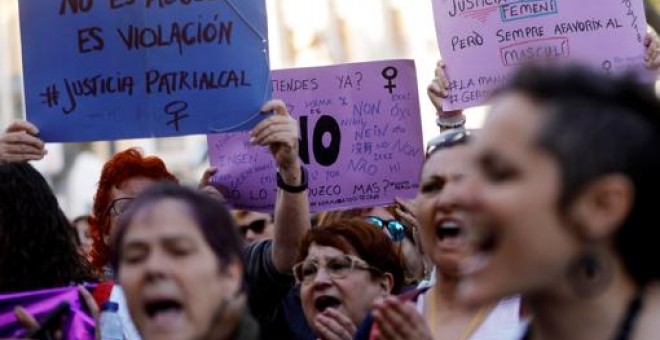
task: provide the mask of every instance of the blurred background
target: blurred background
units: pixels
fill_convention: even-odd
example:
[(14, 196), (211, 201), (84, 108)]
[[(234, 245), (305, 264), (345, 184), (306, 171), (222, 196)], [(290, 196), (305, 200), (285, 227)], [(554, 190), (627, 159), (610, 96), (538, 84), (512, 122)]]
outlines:
[[(425, 141), (436, 135), (435, 113), (426, 96), (426, 86), (432, 79), (436, 62), (439, 58), (430, 0), (266, 0), (268, 12), (271, 68), (275, 69), (388, 59), (414, 59), (416, 63), (422, 114), (422, 123)], [(205, 135), (188, 137), (132, 140), (112, 142), (53, 144), (47, 146), (49, 153), (44, 160), (34, 164), (48, 179), (59, 198), (63, 209), (70, 218), (89, 213), (102, 165), (112, 153), (133, 146), (140, 146), (147, 154), (156, 154), (164, 159), (169, 168), (185, 183), (196, 183), (202, 172), (208, 166)], [(23, 90), (18, 0), (0, 0), (0, 127), (3, 131), (10, 121), (24, 118)], [(467, 124), (469, 128), (478, 128), (482, 124), (485, 108), (474, 108), (467, 112)], [(660, 8), (660, 0), (648, 0), (656, 8)]]

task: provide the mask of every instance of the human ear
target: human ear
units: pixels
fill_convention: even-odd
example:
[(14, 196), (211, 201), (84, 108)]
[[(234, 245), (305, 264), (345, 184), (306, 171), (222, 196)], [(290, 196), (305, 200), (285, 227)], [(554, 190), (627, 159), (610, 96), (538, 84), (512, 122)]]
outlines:
[(227, 279), (226, 283), (228, 291), (235, 293), (231, 296), (236, 296), (239, 294), (242, 287), (243, 273), (243, 268), (239, 261), (233, 259), (228, 263), (222, 266), (219, 272), (219, 275)]
[(579, 228), (578, 232), (587, 240), (595, 240), (609, 238), (619, 229), (632, 210), (634, 199), (634, 186), (628, 177), (621, 174), (612, 174), (598, 178), (587, 186), (578, 196), (575, 200), (570, 210), (570, 215), (578, 224)]
[(394, 281), (393, 275), (389, 273), (384, 273), (379, 279), (379, 285), (383, 292), (387, 295), (391, 294), (392, 292)]

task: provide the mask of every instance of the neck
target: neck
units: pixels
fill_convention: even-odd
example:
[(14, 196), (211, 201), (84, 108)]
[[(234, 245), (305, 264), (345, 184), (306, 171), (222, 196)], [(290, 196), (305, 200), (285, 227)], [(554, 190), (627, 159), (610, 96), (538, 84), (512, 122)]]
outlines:
[(579, 339), (613, 339), (619, 330), (628, 310), (628, 306), (638, 290), (635, 284), (624, 272), (621, 264), (617, 263), (611, 284), (599, 296), (587, 298), (578, 296), (568, 287), (566, 282), (557, 285), (550, 291), (537, 294), (531, 294), (525, 298), (529, 305), (532, 317), (532, 339), (564, 339), (568, 340)]
[(436, 284), (432, 288), (434, 291), (435, 305), (439, 309), (445, 309), (449, 310), (462, 309), (463, 305), (459, 303), (456, 298), (457, 292), (458, 281), (458, 277), (448, 276), (443, 275), (437, 272), (436, 277)]

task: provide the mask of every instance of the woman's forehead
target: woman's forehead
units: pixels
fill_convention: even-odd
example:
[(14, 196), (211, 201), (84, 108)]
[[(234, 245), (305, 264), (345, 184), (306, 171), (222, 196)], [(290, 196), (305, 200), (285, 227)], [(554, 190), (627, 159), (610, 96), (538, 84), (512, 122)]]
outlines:
[(126, 238), (133, 236), (147, 237), (145, 236), (157, 237), (164, 234), (173, 235), (177, 235), (202, 236), (200, 228), (193, 217), (191, 216), (189, 207), (183, 201), (172, 199), (162, 199), (157, 201), (143, 205), (135, 212), (126, 232)]
[(542, 108), (532, 101), (532, 99), (525, 95), (520, 93), (513, 92), (501, 95), (496, 98), (485, 122), (483, 128), (475, 142), (477, 146), (488, 148), (495, 145), (505, 145), (513, 147), (523, 147), (531, 144), (535, 139), (543, 119)]

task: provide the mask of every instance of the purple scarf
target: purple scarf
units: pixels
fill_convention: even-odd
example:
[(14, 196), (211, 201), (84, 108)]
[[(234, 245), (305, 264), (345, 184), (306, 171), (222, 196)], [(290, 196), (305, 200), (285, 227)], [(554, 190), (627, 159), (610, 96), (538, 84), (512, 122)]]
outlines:
[[(70, 305), (70, 311), (67, 316), (63, 326), (63, 331), (64, 339), (80, 339), (78, 340), (94, 339), (95, 321), (89, 314), (85, 305), (84, 301), (79, 295), (78, 288), (74, 287), (59, 288), (0, 295), (0, 338), (6, 337), (15, 338), (19, 338), (25, 335), (26, 331), (17, 320), (14, 312), (14, 308), (20, 305), (39, 321), (41, 320), (61, 302), (66, 300)], [(86, 288), (93, 288), (93, 285)]]

